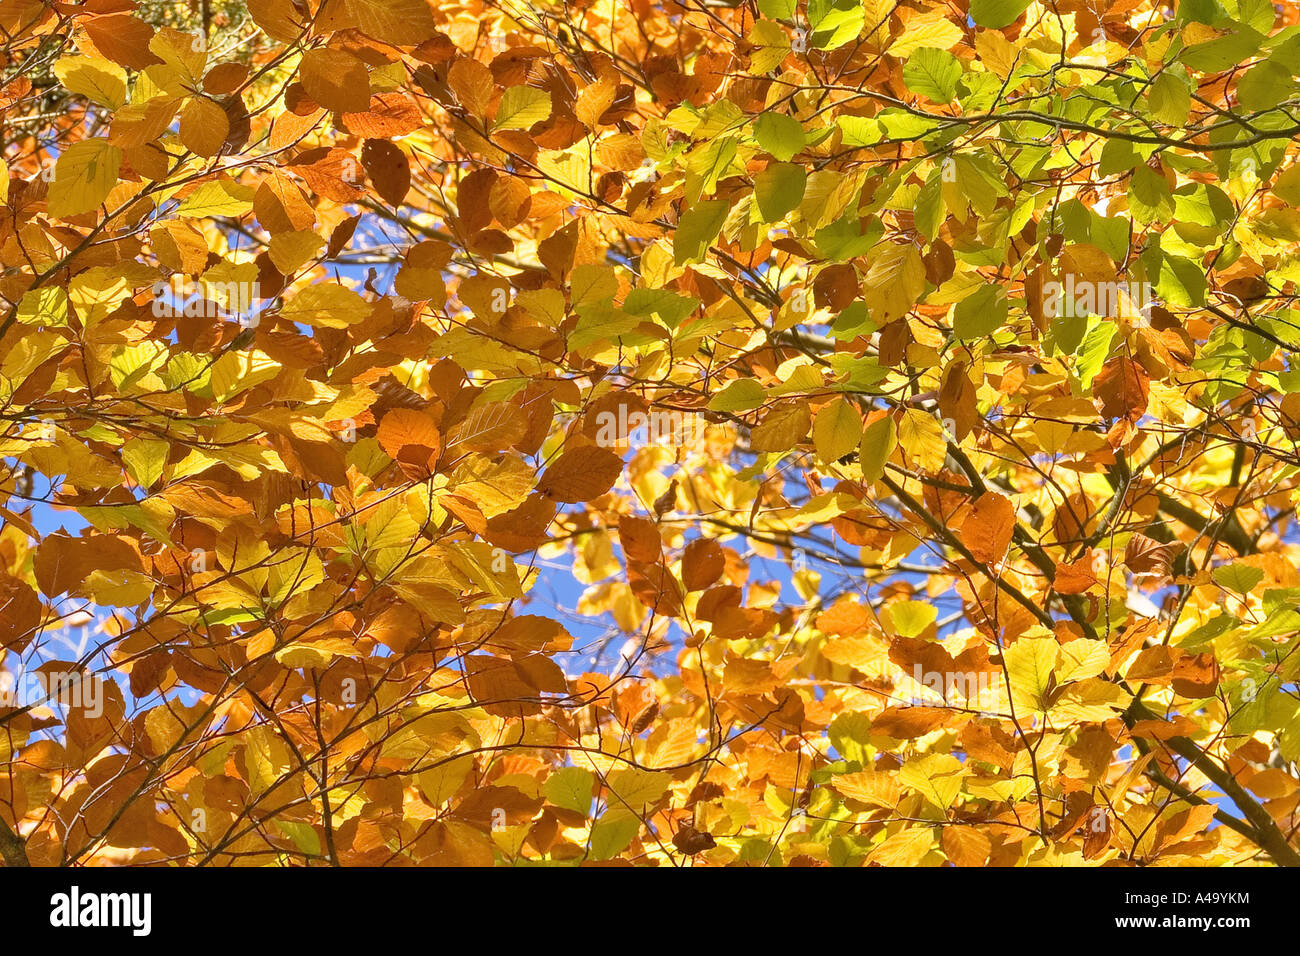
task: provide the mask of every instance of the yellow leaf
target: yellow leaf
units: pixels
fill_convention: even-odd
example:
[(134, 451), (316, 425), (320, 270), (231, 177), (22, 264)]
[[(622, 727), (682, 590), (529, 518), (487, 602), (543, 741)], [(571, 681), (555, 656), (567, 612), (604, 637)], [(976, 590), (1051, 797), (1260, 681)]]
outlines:
[(370, 100), (370, 82), (365, 63), (357, 57), (341, 49), (322, 47), (310, 51), (303, 56), (299, 68), (299, 76), (303, 87), (312, 100), (324, 108), (338, 113), (362, 113), (368, 111)]
[(473, 756), (466, 755), (443, 761), (436, 767), (417, 775), (416, 780), (422, 794), (428, 803), (435, 808), (441, 807), (458, 790), (473, 767)]
[(859, 449), (859, 460), (863, 481), (869, 483), (877, 481), (883, 476), (888, 459), (893, 453), (898, 443), (898, 430), (897, 425), (891, 416), (885, 415), (873, 422), (864, 429)]
[(142, 573), (123, 569), (107, 571), (97, 569), (91, 572), (83, 582), (82, 587), (92, 598), (96, 604), (119, 607), (133, 607), (144, 602), (153, 591), (154, 581)]
[(71, 92), (84, 96), (111, 110), (115, 110), (126, 103), (126, 70), (111, 61), (89, 56), (63, 57), (54, 64), (54, 72), (63, 86)]
[(751, 430), (750, 445), (753, 450), (765, 452), (785, 452), (806, 438), (809, 429), (811, 416), (807, 403), (803, 401), (792, 401), (780, 403), (769, 410), (759, 425)]
[(175, 214), (182, 217), (199, 218), (222, 217), (237, 218), (249, 212), (253, 205), (252, 201), (255, 194), (254, 189), (224, 180), (204, 183), (188, 195), (177, 210)]
[(1131, 695), (1120, 686), (1104, 679), (1095, 677), (1072, 684), (1066, 688), (1055, 701), (1050, 712), (1052, 720), (1071, 722), (1101, 722), (1114, 717), (1128, 705)]
[(888, 54), (904, 60), (917, 50), (926, 47), (948, 50), (964, 37), (964, 30), (945, 16), (943, 10), (936, 10), (930, 13), (914, 17), (907, 22), (905, 31), (888, 47)]
[(922, 410), (909, 408), (904, 410), (898, 425), (898, 441), (908, 456), (924, 471), (935, 472), (941, 470), (948, 452), (941, 424), (930, 414)]
[(611, 794), (608, 800), (610, 807), (626, 805), (633, 812), (641, 812), (645, 807), (658, 801), (668, 789), (670, 778), (667, 773), (644, 770), (632, 767), (611, 773), (606, 782)]
[(430, 7), (426, 0), (343, 0), (346, 9), (357, 29), (380, 41), (401, 46), (415, 46), (435, 36), (436, 28)]
[(224, 109), (211, 100), (201, 97), (194, 97), (181, 112), (179, 136), (185, 147), (199, 156), (207, 157), (215, 156), (221, 149), (230, 131), (229, 119)]
[(336, 283), (324, 282), (303, 288), (291, 297), (281, 310), (282, 317), (291, 321), (318, 327), (342, 329), (363, 321), (371, 314), (373, 307), (355, 292)]
[(492, 73), (486, 66), (474, 59), (467, 57), (462, 57), (454, 62), (448, 74), (448, 84), (460, 103), (477, 118), (481, 119), (486, 112), (495, 85)]
[(291, 232), (282, 232), (272, 236), (269, 246), (268, 253), (277, 270), (283, 275), (291, 276), (325, 247), (325, 240), (317, 233), (311, 230)]
[(102, 204), (115, 185), (122, 161), (122, 152), (102, 138), (92, 138), (75, 143), (59, 156), (55, 170), (54, 180), (49, 189), (48, 200), (49, 215), (60, 218), (74, 216), (95, 210)]
[(885, 867), (909, 867), (918, 865), (934, 845), (933, 829), (929, 827), (916, 827), (904, 830), (889, 837), (871, 851), (867, 860)]
[(946, 753), (936, 753), (908, 761), (898, 772), (898, 778), (900, 783), (920, 793), (941, 811), (947, 811), (960, 791), (965, 773), (962, 763), (953, 755)]
[(837, 775), (832, 778), (831, 783), (835, 790), (851, 799), (888, 809), (895, 809), (901, 797), (899, 781), (895, 775), (878, 771), (863, 771)]
[(861, 414), (852, 404), (842, 398), (838, 398), (818, 411), (813, 428), (814, 442), (819, 459), (825, 463), (832, 463), (853, 451), (858, 446), (863, 434)]
[(1004, 652), (1005, 664), (1010, 681), (1012, 702), (1016, 709), (1018, 718), (1046, 708), (1046, 696), (1053, 673), (1059, 646), (1052, 637), (1022, 637)]
[(1094, 677), (1102, 673), (1110, 663), (1110, 654), (1108, 646), (1105, 642), (1080, 638), (1059, 646), (1059, 663), (1057, 671), (1057, 680), (1062, 683)]
[(150, 488), (161, 475), (167, 461), (170, 445), (164, 441), (140, 437), (131, 439), (122, 448), (122, 458), (132, 479), (143, 488)]
[(24, 294), (20, 302), (16, 318), (20, 323), (37, 326), (63, 326), (67, 325), (68, 299), (66, 291), (58, 286), (47, 286), (31, 290)]
[(213, 366), (211, 372), (211, 383), (214, 400), (224, 402), (239, 393), (275, 377), (282, 370), (280, 365), (264, 353), (256, 350), (243, 351), (237, 350), (226, 352)]
[(520, 85), (509, 87), (502, 96), (498, 108), (495, 124), (495, 129), (527, 129), (551, 116), (552, 107), (550, 93), (533, 87)]
[(864, 296), (872, 317), (879, 325), (904, 315), (914, 306), (925, 287), (925, 266), (913, 244), (886, 244), (873, 258), (864, 281)]

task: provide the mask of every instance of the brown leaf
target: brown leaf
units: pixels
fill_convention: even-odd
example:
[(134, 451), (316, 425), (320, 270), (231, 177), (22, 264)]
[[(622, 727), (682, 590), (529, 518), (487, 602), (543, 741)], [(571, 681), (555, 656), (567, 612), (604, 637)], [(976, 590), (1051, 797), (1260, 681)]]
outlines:
[(1124, 418), (1135, 421), (1145, 413), (1148, 401), (1149, 377), (1141, 365), (1123, 356), (1119, 356), (1106, 362), (1093, 381), (1093, 392), (1103, 416), (1111, 419)]
[(700, 831), (689, 825), (685, 825), (674, 834), (672, 840), (673, 845), (681, 852), (687, 855), (694, 855), (715, 848), (717, 844), (713, 836), (706, 832)]
[(363, 113), (368, 110), (370, 99), (370, 82), (365, 63), (352, 54), (340, 49), (321, 47), (303, 54), (299, 68), (299, 78), (308, 95), (323, 108), (342, 113)]
[(997, 492), (987, 491), (974, 502), (961, 528), (960, 535), (962, 541), (976, 559), (986, 564), (995, 564), (1002, 560), (1012, 539), (1015, 525), (1015, 510), (1010, 500)]
[(1140, 533), (1134, 533), (1126, 546), (1124, 562), (1136, 574), (1153, 574), (1163, 577), (1168, 577), (1171, 571), (1173, 558), (1182, 550), (1182, 546), (1176, 542), (1167, 544), (1163, 544)]
[(1194, 700), (1212, 697), (1217, 693), (1220, 677), (1220, 669), (1213, 652), (1208, 651), (1195, 655), (1184, 656), (1175, 663), (1172, 674), (1171, 686), (1176, 693), (1183, 697)]
[(618, 528), (620, 541), (625, 555), (631, 561), (650, 564), (658, 562), (662, 553), (662, 545), (659, 533), (654, 523), (646, 519), (630, 515), (622, 515), (619, 520)]
[(701, 538), (690, 543), (684, 551), (682, 561), (682, 578), (684, 585), (688, 591), (702, 590), (710, 586), (720, 578), (725, 568), (725, 558), (721, 547), (713, 539)]
[(873, 733), (898, 739), (912, 739), (923, 736), (942, 726), (953, 716), (952, 712), (944, 708), (921, 706), (889, 707), (871, 719), (871, 728)]
[(1093, 572), (1091, 560), (1086, 557), (1071, 564), (1063, 563), (1057, 565), (1053, 586), (1058, 593), (1069, 595), (1084, 593), (1099, 582)]
[(587, 502), (599, 497), (612, 487), (622, 472), (624, 461), (611, 451), (594, 445), (568, 447), (545, 471), (538, 483), (537, 490), (545, 496), (566, 503)]
[(677, 487), (677, 479), (673, 478), (664, 493), (653, 502), (653, 509), (657, 517), (661, 517), (676, 509)]
[(493, 545), (515, 553), (530, 551), (539, 547), (548, 539), (547, 530), (556, 513), (556, 503), (538, 494), (534, 494), (518, 507), (488, 519), (481, 535)]
[(362, 147), (361, 160), (376, 191), (390, 205), (401, 206), (410, 188), (411, 176), (409, 162), (405, 153), (392, 143), (382, 139), (367, 139)]
[(362, 112), (347, 112), (341, 118), (344, 128), (354, 135), (367, 139), (385, 140), (406, 135), (420, 128), (423, 122), (418, 107), (413, 99), (403, 93), (378, 93), (370, 97), (369, 108)]

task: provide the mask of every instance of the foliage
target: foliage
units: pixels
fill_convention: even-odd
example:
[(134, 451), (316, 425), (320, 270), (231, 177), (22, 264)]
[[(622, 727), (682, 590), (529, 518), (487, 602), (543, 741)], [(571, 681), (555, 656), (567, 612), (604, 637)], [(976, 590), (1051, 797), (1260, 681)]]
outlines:
[(8, 698), (0, 712), (0, 849), (7, 864), (202, 864), (1089, 865), (1299, 863), (1300, 610), (1298, 322), (1297, 8), (1258, 0), (806, 0), (536, 0), (269, 0), (206, 4), (5, 0), (0, 187), (0, 640)]

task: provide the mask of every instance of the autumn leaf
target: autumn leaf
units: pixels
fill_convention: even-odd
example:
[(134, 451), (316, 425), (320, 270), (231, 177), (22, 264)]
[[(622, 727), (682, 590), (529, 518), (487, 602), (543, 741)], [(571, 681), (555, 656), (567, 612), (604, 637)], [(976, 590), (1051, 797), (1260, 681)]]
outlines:
[(547, 497), (564, 502), (580, 502), (593, 500), (608, 491), (622, 471), (623, 463), (614, 453), (597, 446), (578, 446), (566, 450), (548, 467), (539, 480), (537, 490)]
[(1002, 560), (1011, 541), (1015, 526), (1015, 510), (1011, 502), (1004, 496), (989, 490), (974, 501), (962, 525), (961, 539), (976, 560), (989, 564), (994, 564)]
[(452, 6), (421, 0), (251, 0), (247, 3), (0, 3), (5, 161), (0, 167), (0, 864), (7, 867), (655, 866), (1145, 867), (1300, 865), (1300, 724), (1296, 702), (1300, 383), (1295, 361), (1300, 195), (1295, 9), (1261, 2), (1068, 4), (862, 0)]

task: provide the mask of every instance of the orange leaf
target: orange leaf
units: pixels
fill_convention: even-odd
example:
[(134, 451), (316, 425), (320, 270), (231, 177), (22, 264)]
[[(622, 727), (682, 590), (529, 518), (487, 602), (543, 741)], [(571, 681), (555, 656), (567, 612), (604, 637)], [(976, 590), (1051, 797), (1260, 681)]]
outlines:
[(606, 449), (593, 445), (571, 447), (563, 452), (547, 469), (540, 479), (537, 488), (543, 495), (567, 503), (585, 502), (593, 500), (609, 490), (622, 472), (623, 462), (617, 455)]
[(379, 424), (377, 438), (380, 445), (389, 456), (397, 460), (412, 463), (432, 465), (436, 460), (441, 447), (441, 437), (433, 417), (425, 412), (413, 409), (399, 408), (388, 412)]
[(1002, 559), (1012, 539), (1015, 523), (1015, 510), (1009, 499), (996, 492), (988, 491), (975, 501), (963, 524), (960, 535), (962, 541), (976, 559), (986, 564), (996, 563)]

